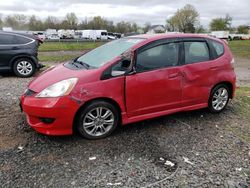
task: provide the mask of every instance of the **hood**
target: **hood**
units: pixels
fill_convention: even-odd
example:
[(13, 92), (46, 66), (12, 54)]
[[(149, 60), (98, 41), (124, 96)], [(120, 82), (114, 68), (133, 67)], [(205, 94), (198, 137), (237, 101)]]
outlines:
[(66, 79), (73, 78), (78, 78), (78, 83), (80, 80), (84, 80), (88, 81), (90, 80), (85, 78), (91, 78), (90, 74), (91, 75), (93, 75), (94, 69), (90, 70), (83, 69), (79, 70), (72, 70), (68, 68), (66, 68), (63, 64), (59, 64), (59, 65), (45, 71), (39, 75), (39, 76), (29, 83), (29, 89), (30, 89), (35, 92), (40, 92), (44, 89), (53, 84)]

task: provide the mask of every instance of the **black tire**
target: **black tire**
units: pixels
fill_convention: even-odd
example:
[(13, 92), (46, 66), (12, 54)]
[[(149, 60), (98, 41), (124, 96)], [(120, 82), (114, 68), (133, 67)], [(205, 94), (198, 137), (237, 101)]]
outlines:
[[(87, 106), (82, 109), (78, 114), (78, 118), (76, 123), (76, 127), (78, 132), (82, 137), (92, 140), (101, 139), (106, 137), (110, 135), (116, 128), (119, 122), (119, 113), (115, 106), (105, 101), (94, 101)], [(112, 111), (113, 117), (112, 115), (114, 122), (113, 120), (113, 124), (105, 134), (99, 135), (92, 135), (86, 131), (86, 128), (84, 128), (83, 123), (85, 122), (85, 118), (86, 120), (88, 114), (92, 112), (96, 112), (95, 110), (98, 108), (102, 108), (105, 110), (110, 110), (111, 113)], [(97, 128), (98, 131), (101, 132), (101, 128)], [(92, 121), (91, 119), (90, 121)]]
[[(20, 58), (16, 60), (13, 65), (13, 70), (15, 74), (19, 77), (25, 78), (33, 76), (36, 70), (36, 68), (35, 64), (32, 62), (33, 61), (27, 58)], [(27, 65), (26, 68), (27, 69), (23, 71), (23, 74), (22, 71), (21, 71), (19, 66), (20, 66), (23, 65)]]
[[(208, 108), (210, 112), (215, 113), (219, 113), (223, 111), (227, 106), (229, 101), (230, 95), (230, 91), (228, 87), (229, 86), (227, 86), (223, 84), (220, 84), (218, 85), (211, 90), (213, 91), (211, 91), (208, 103)], [(223, 98), (224, 104), (222, 104), (222, 100), (221, 102), (222, 106), (221, 104), (220, 108), (215, 109), (217, 108), (213, 105), (213, 101), (216, 102), (214, 99), (215, 99), (216, 95), (220, 90), (224, 90), (228, 93), (224, 94), (227, 95), (227, 99)], [(221, 100), (223, 99), (219, 99)]]

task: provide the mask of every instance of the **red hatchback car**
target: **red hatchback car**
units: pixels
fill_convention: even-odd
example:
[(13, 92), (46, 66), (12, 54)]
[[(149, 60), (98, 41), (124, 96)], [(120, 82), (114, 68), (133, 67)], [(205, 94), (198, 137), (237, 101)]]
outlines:
[(227, 105), (230, 98), (234, 97), (236, 77), (233, 66), (234, 60), (226, 42), (211, 37), (194, 34), (151, 35), (144, 35), (125, 38), (110, 42), (83, 55), (71, 61), (52, 68), (44, 72), (30, 83), (27, 89), (21, 98), (21, 107), (26, 114), (28, 123), (38, 132), (49, 135), (65, 135), (72, 134), (75, 129), (84, 137), (90, 139), (104, 138), (112, 133), (119, 124), (127, 124), (177, 112), (193, 110), (207, 107), (213, 113), (221, 112)]

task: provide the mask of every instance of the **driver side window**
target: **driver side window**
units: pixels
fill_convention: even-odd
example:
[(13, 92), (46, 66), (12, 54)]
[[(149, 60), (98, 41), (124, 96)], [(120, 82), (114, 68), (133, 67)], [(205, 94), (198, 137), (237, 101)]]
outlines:
[(136, 70), (138, 72), (143, 72), (152, 70), (159, 69), (172, 66), (176, 66), (178, 64), (179, 44), (180, 43), (166, 43), (168, 44), (164, 44), (160, 45), (147, 49), (143, 51), (137, 55)]

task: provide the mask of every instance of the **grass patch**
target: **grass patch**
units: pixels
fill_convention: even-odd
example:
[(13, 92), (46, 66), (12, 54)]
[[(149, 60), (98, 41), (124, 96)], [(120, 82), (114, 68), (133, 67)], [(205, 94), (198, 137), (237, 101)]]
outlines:
[(236, 114), (240, 117), (241, 120), (241, 124), (239, 124), (236, 126), (228, 126), (229, 130), (233, 132), (236, 135), (247, 142), (250, 143), (250, 87), (243, 87), (241, 88), (236, 90), (236, 97), (233, 101), (233, 105), (235, 109)]
[(104, 44), (104, 42), (45, 42), (39, 47), (39, 51), (42, 52), (62, 51), (71, 51), (82, 50), (86, 50), (93, 49)]
[(231, 50), (235, 57), (248, 58), (250, 58), (250, 40), (240, 40), (236, 41), (230, 41), (229, 44)]
[(51, 56), (43, 55), (39, 55), (38, 58), (40, 62), (61, 62), (70, 60), (75, 58), (79, 56), (77, 55), (61, 55)]

